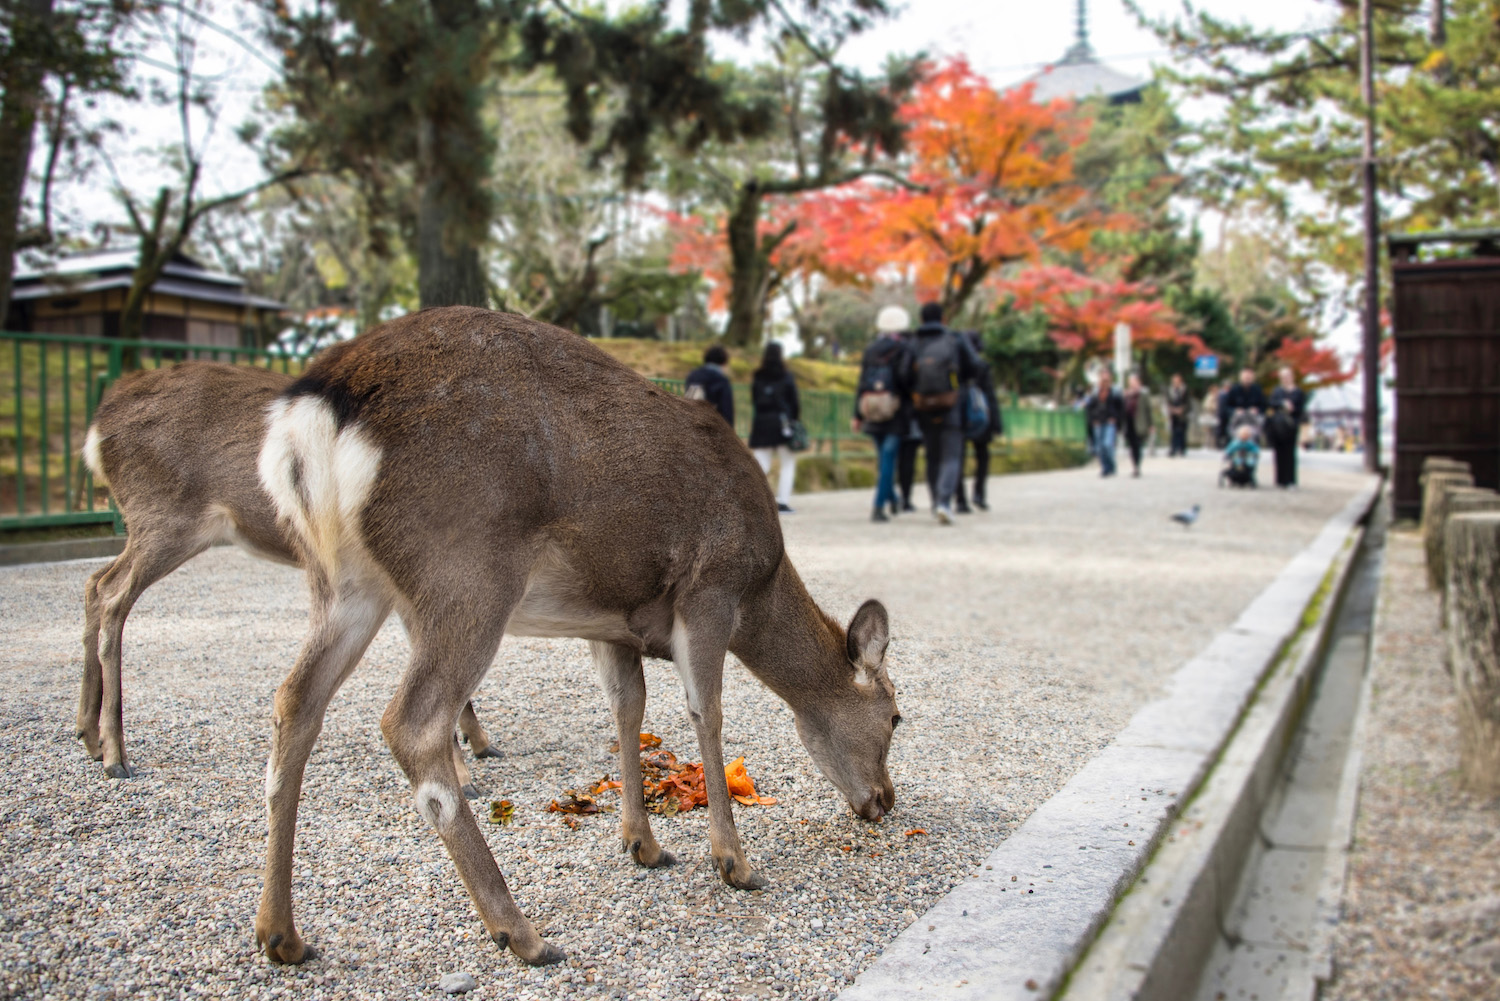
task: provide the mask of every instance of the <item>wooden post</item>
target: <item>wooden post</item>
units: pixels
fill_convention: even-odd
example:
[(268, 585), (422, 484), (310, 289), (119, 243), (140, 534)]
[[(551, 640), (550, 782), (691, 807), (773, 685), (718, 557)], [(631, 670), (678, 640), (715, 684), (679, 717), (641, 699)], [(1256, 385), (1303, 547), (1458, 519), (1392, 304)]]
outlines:
[(1458, 701), (1461, 785), (1475, 793), (1488, 796), (1500, 793), (1500, 513), (1487, 512), (1457, 515), (1448, 519), (1446, 547), (1448, 558), (1448, 653)]
[(1431, 513), (1438, 494), (1453, 487), (1473, 487), (1473, 477), (1467, 473), (1449, 472), (1434, 472), (1426, 475), (1423, 480), (1423, 500), (1420, 527), (1425, 545), (1432, 532), (1444, 530), (1441, 520), (1433, 522)]
[(1500, 509), (1500, 494), (1490, 490), (1449, 484), (1445, 481), (1434, 481), (1439, 485), (1427, 498), (1424, 507), (1424, 522), (1429, 526), (1423, 538), (1429, 587), (1436, 590), (1445, 587), (1445, 538), (1446, 520), (1453, 511), (1458, 499), (1471, 497), (1481, 501), (1488, 499), (1491, 503), (1465, 508), (1469, 511)]
[(1445, 457), (1437, 457), (1429, 456), (1422, 461), (1421, 474), (1423, 481), (1429, 473), (1438, 472), (1453, 472), (1472, 473), (1472, 468), (1469, 463)]

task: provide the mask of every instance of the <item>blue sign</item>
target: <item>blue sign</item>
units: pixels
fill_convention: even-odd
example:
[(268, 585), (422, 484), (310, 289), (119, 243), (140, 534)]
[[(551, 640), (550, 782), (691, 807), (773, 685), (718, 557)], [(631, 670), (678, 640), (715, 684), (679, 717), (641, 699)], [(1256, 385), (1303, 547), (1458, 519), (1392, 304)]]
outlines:
[(1194, 364), (1194, 374), (1200, 378), (1213, 378), (1217, 376), (1219, 371), (1219, 360), (1217, 356), (1212, 354), (1208, 354), (1196, 358)]

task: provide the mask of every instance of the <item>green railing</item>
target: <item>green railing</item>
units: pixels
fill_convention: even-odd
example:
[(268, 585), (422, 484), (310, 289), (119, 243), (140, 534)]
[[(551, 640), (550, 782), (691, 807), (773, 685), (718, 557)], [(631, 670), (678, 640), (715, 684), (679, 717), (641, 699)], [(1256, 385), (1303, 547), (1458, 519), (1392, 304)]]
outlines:
[[(95, 484), (80, 455), (87, 430), (103, 392), (125, 369), (127, 349), (136, 352), (140, 367), (153, 368), (186, 360), (207, 360), (271, 368), (291, 374), (301, 373), (309, 357), (259, 349), (203, 346), (157, 341), (123, 342), (115, 338), (0, 332), (0, 511), (0, 530), (113, 523), (117, 531), (124, 531), (103, 484)], [(845, 444), (868, 450), (868, 438), (850, 429), (855, 397), (847, 393), (807, 390), (800, 394), (803, 421), (818, 452), (828, 451), (836, 463)], [(1009, 407), (1003, 409), (1006, 438), (1084, 440), (1084, 425), (1081, 413)], [(752, 413), (749, 386), (735, 385), (736, 431), (748, 438)], [(676, 394), (682, 393), (682, 381), (659, 379), (655, 383)]]
[(123, 342), (116, 338), (0, 332), (0, 465), (0, 530), (114, 522), (117, 531), (123, 530), (103, 485), (95, 484), (79, 453), (102, 392), (124, 371), (127, 350), (134, 350), (141, 368), (155, 368), (186, 360), (205, 360), (254, 365), (297, 374), (304, 366), (307, 358), (258, 349), (204, 346), (162, 341)]

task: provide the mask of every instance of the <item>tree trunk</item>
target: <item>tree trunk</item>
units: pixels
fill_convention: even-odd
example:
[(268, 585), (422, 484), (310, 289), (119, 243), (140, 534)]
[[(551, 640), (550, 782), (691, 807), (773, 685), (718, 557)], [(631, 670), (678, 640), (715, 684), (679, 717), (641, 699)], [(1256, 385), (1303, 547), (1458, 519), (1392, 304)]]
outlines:
[(420, 125), (419, 158), (422, 165), (422, 184), (417, 225), (418, 259), (418, 289), (421, 308), (458, 305), (488, 307), (489, 301), (477, 241), (466, 236), (469, 220), (463, 206), (446, 183), (437, 159), (443, 155), (435, 125), (429, 120)]
[(729, 319), (724, 340), (728, 346), (744, 348), (757, 346), (761, 339), (766, 307), (766, 292), (770, 265), (769, 258), (762, 248), (758, 227), (762, 196), (753, 180), (740, 189), (733, 208), (726, 221), (726, 233), (730, 251), (730, 270)]
[[(1493, 491), (1435, 479), (1436, 488), (1426, 495), (1423, 517), (1428, 527), (1423, 540), (1424, 544), (1429, 587), (1435, 590), (1442, 589), (1446, 581), (1445, 556), (1446, 522), (1459, 499), (1493, 500), (1492, 508), (1500, 508), (1500, 495)], [(1490, 507), (1468, 507), (1467, 510), (1486, 510)]]
[(1500, 513), (1478, 513), (1453, 516), (1447, 524), (1448, 582), (1448, 650), (1458, 702), (1461, 783), (1470, 790), (1485, 797), (1500, 794)]
[(0, 328), (5, 325), (11, 293), (20, 222), (20, 211), (28, 175), (37, 113), (42, 94), (44, 68), (36, 52), (18, 54), (17, 50), (32, 49), (51, 18), (55, 0), (23, 0), (13, 24), (11, 66), (7, 69), (3, 96), (0, 96)]

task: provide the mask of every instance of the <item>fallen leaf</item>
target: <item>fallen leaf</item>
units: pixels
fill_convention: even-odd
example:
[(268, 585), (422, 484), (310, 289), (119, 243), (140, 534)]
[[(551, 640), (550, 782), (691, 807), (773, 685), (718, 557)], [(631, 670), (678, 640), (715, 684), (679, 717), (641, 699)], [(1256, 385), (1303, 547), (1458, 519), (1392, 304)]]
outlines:
[(840, 846), (842, 851), (849, 852), (853, 852), (853, 846), (849, 845)]
[(553, 800), (547, 808), (548, 812), (589, 815), (598, 813), (609, 808), (602, 806), (596, 802), (592, 795), (572, 789), (565, 789), (563, 801)]
[(514, 805), (510, 800), (491, 801), (490, 808), (490, 822), (506, 826), (511, 825), (514, 819)]
[(1028, 979), (1025, 983), (1025, 987), (1029, 990), (1034, 990), (1038, 989), (1038, 984), (1036, 980), (1032, 979)]
[(565, 815), (560, 818), (563, 824), (570, 829), (576, 830), (581, 826), (581, 822), (576, 817), (569, 815)]
[(911, 837), (919, 835), (926, 835), (927, 833), (926, 829), (916, 828), (905, 831), (905, 837)]
[(597, 796), (612, 790), (618, 790), (622, 788), (622, 782), (615, 780), (611, 780), (607, 775), (602, 777), (598, 783), (590, 789), (590, 795)]
[[(660, 746), (662, 742), (661, 738), (655, 735), (648, 733), (640, 733), (639, 738), (640, 744), (639, 749), (643, 752), (649, 749), (655, 748)], [(609, 745), (608, 749), (610, 753), (618, 753), (620, 745), (617, 738)]]

